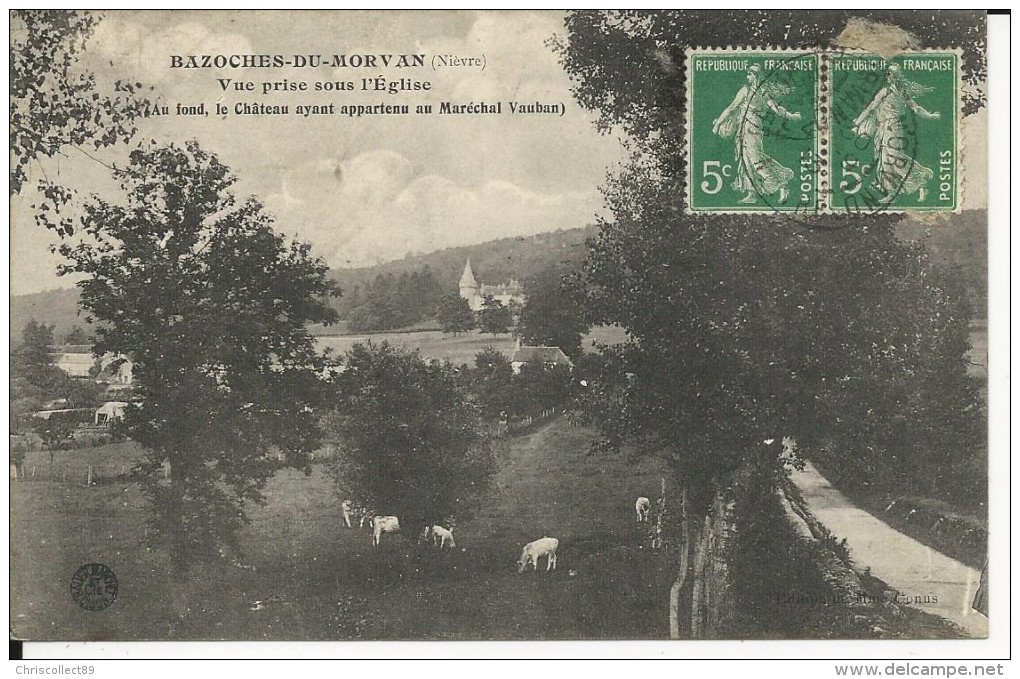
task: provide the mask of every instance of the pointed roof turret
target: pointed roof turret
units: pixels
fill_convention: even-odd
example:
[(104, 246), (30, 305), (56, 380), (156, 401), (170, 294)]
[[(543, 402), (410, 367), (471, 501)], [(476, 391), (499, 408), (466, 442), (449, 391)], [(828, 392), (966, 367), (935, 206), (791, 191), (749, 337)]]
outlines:
[(468, 257), (459, 285), (460, 288), (477, 288), (478, 285), (473, 273), (470, 263), (470, 259)]

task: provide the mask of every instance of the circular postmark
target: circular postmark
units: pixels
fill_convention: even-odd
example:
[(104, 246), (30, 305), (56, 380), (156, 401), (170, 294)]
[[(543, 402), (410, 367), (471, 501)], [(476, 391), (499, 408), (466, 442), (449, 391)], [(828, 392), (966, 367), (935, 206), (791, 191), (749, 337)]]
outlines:
[[(740, 116), (740, 138), (754, 142), (736, 150), (742, 190), (749, 192), (743, 203), (760, 202), (775, 212), (815, 228), (846, 226), (848, 217), (897, 211), (900, 197), (926, 189), (922, 187), (932, 171), (916, 162), (919, 148), (917, 112), (900, 84), (897, 64), (881, 59), (881, 67), (846, 76), (846, 68), (839, 78), (831, 71), (835, 55), (821, 50), (782, 55), (748, 71), (749, 101), (758, 102), (757, 107), (745, 106)], [(818, 75), (814, 111), (787, 110), (784, 105), (797, 87), (795, 63), (812, 54), (817, 60)], [(814, 139), (814, 154), (803, 151), (799, 167), (785, 167), (769, 155), (768, 146)], [(789, 202), (798, 191), (802, 199), (812, 190), (816, 200), (795, 204)]]
[(118, 583), (115, 573), (108, 566), (98, 563), (83, 564), (71, 578), (70, 588), (72, 597), (77, 604), (85, 610), (94, 611), (99, 611), (108, 607), (115, 601), (118, 591)]

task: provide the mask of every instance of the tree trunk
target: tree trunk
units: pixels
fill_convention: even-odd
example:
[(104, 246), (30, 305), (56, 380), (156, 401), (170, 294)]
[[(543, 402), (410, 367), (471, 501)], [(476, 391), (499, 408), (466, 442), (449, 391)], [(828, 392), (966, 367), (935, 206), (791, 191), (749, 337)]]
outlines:
[(693, 561), (691, 619), (691, 638), (700, 638), (704, 636), (706, 629), (705, 625), (707, 592), (709, 585), (707, 581), (707, 566), (709, 554), (709, 543), (712, 530), (712, 516), (710, 511), (705, 517), (703, 522), (698, 522), (698, 529), (694, 536), (695, 545)]
[(169, 532), (168, 537), (171, 566), (175, 572), (181, 572), (187, 569), (186, 548), (183, 521), (183, 507), (185, 492), (185, 475), (180, 467), (180, 463), (173, 465), (167, 460), (164, 467), (164, 474), (169, 477), (170, 485), (170, 490), (166, 512), (166, 525)]
[(169, 598), (169, 636), (176, 637), (187, 614), (187, 596), (185, 588), (189, 566), (183, 522), (183, 502), (185, 491), (185, 475), (179, 465), (172, 465), (168, 460), (165, 467), (170, 479), (170, 487), (169, 500), (166, 509), (166, 525), (168, 530), (169, 556), (168, 592)]
[(679, 549), (679, 565), (676, 579), (670, 589), (669, 596), (670, 639), (680, 639), (679, 619), (680, 597), (686, 583), (690, 562), (689, 554), (691, 543), (691, 534), (689, 518), (687, 510), (687, 490), (685, 486), (681, 492), (680, 512), (681, 532), (681, 543)]

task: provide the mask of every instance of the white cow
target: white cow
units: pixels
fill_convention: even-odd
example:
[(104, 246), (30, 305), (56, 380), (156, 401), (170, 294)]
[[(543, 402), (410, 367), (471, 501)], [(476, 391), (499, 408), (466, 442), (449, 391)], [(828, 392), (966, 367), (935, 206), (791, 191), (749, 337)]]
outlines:
[(650, 509), (650, 499), (642, 496), (637, 498), (635, 505), (636, 516), (638, 524), (648, 522)]
[(549, 537), (544, 537), (527, 544), (523, 549), (520, 558), (517, 563), (518, 567), (518, 573), (524, 572), (529, 562), (534, 565), (534, 570), (537, 571), (538, 565), (538, 559), (543, 556), (547, 556), (547, 571), (556, 569), (557, 559), (556, 551), (559, 543), (558, 539)]
[(456, 547), (452, 532), (448, 529), (439, 525), (435, 525), (428, 527), (427, 525), (421, 537), (424, 540), (431, 540), (434, 545), (438, 544), (441, 549), (449, 544), (451, 549)]
[(352, 527), (351, 521), (352, 503), (348, 498), (342, 501), (340, 506), (344, 525), (348, 528)]
[(377, 547), (380, 543), (382, 533), (394, 533), (399, 532), (400, 528), (398, 518), (394, 516), (375, 516), (372, 518), (373, 538), (373, 545)]

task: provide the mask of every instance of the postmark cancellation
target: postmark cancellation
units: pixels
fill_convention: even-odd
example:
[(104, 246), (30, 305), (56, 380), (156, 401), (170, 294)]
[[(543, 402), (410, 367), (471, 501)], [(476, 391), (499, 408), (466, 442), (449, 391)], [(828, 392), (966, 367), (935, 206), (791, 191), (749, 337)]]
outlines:
[(686, 209), (688, 213), (752, 212), (811, 213), (857, 213), (923, 211), (959, 212), (961, 204), (959, 159), (960, 53), (954, 50), (910, 51), (888, 58), (860, 51), (800, 51), (784, 49), (696, 49), (687, 51), (686, 107), (687, 181)]

